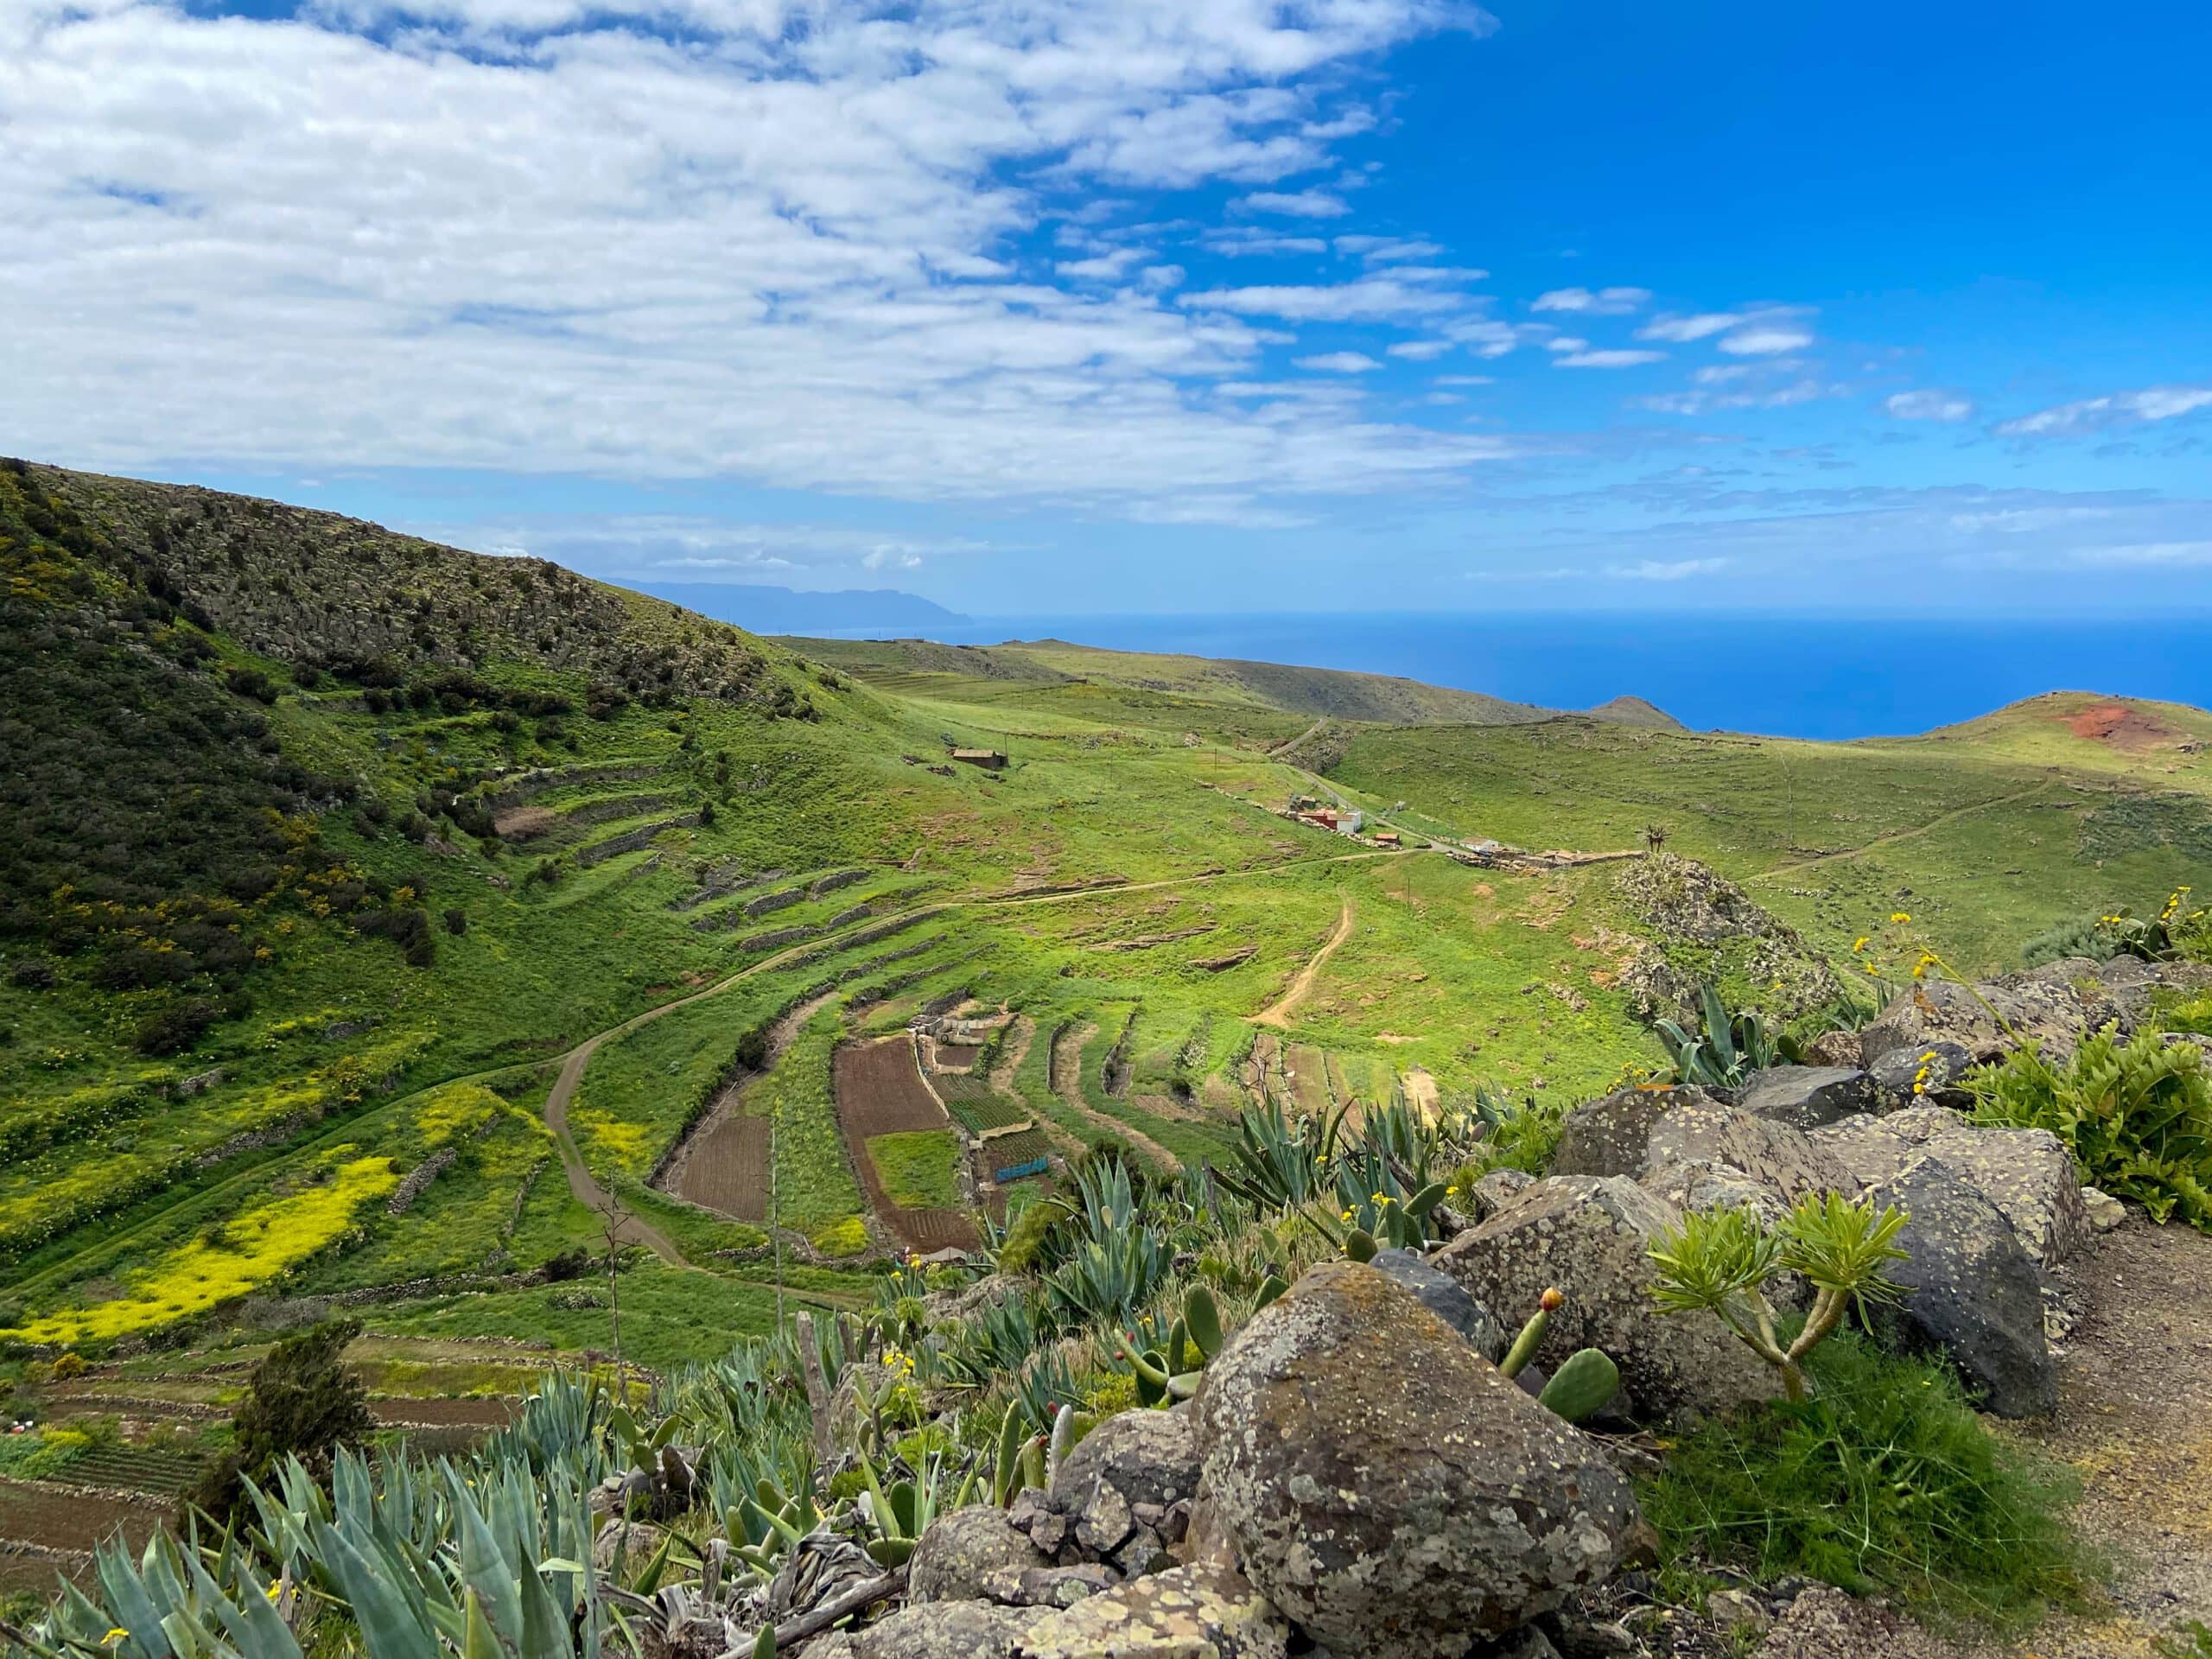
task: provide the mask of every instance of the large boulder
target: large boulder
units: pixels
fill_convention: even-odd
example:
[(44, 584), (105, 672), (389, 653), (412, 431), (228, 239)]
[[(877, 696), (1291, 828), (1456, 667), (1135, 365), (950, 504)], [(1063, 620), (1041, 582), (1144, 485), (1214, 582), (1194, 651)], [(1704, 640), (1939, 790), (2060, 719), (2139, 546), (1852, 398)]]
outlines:
[(1068, 1520), (1072, 1541), (1084, 1560), (1107, 1561), (1134, 1575), (1160, 1563), (1179, 1533), (1169, 1520), (1179, 1516), (1197, 1491), (1200, 1460), (1192, 1414), (1186, 1408), (1170, 1410), (1137, 1409), (1119, 1414), (1097, 1426), (1064, 1458), (1047, 1494), (1050, 1509)]
[(1021, 1593), (1024, 1572), (1049, 1565), (1049, 1559), (1009, 1522), (1006, 1510), (995, 1504), (979, 1504), (956, 1510), (934, 1520), (918, 1541), (908, 1567), (908, 1598), (911, 1605), (981, 1599), (1013, 1604), (1027, 1599)]
[(1535, 1310), (1545, 1289), (1556, 1287), (1565, 1293), (1566, 1305), (1552, 1314), (1536, 1362), (1550, 1370), (1582, 1346), (1599, 1346), (1619, 1366), (1627, 1408), (1639, 1418), (1713, 1410), (1777, 1394), (1775, 1374), (1709, 1313), (1662, 1313), (1652, 1299), (1655, 1271), (1647, 1251), (1664, 1230), (1681, 1224), (1681, 1210), (1625, 1178), (1554, 1177), (1535, 1184), (1516, 1205), (1460, 1236), (1432, 1257), (1432, 1262), (1515, 1326)]
[(1993, 1414), (2010, 1418), (2048, 1414), (2056, 1405), (2056, 1367), (2044, 1337), (2041, 1275), (1999, 1211), (1970, 1181), (1938, 1157), (1923, 1155), (1868, 1191), (1872, 1200), (1906, 1210), (1910, 1218), (1897, 1242), (1908, 1258), (1891, 1265), (1891, 1275), (1907, 1294), (1882, 1314), (1910, 1344), (1942, 1350)]
[(2032, 976), (2012, 976), (1969, 985), (1934, 979), (1916, 981), (1859, 1033), (1861, 1051), (1868, 1068), (1897, 1049), (1922, 1050), (1942, 1041), (1955, 1042), (1978, 1062), (1995, 1059), (2015, 1046), (2017, 1037), (2035, 1040), (2047, 1058), (2060, 1061), (2070, 1055), (2090, 1027), (2082, 999), (2068, 982), (2046, 973)]
[(1751, 1116), (1770, 1120), (1796, 1128), (1807, 1129), (1833, 1122), (1847, 1116), (1876, 1109), (1876, 1087), (1864, 1071), (1848, 1067), (1818, 1065), (1783, 1065), (1757, 1071), (1734, 1093), (1735, 1109)]
[(1019, 1640), (1040, 1622), (1055, 1616), (1052, 1610), (1008, 1607), (974, 1601), (946, 1601), (905, 1607), (855, 1634), (851, 1646), (855, 1659), (1014, 1659)]
[(1240, 1575), (1220, 1566), (1185, 1566), (1150, 1574), (1089, 1598), (1032, 1627), (1015, 1646), (1017, 1659), (1284, 1659), (1291, 1633), (1282, 1616)]
[(1919, 1047), (1893, 1048), (1872, 1063), (1868, 1074), (1877, 1091), (1878, 1102), (1868, 1110), (1893, 1110), (1926, 1104), (1966, 1109), (1973, 1103), (1972, 1095), (1960, 1084), (1966, 1073), (1977, 1063), (1967, 1049), (1955, 1042), (1938, 1040)]
[(1914, 1160), (1926, 1154), (1939, 1158), (1998, 1209), (2031, 1260), (2045, 1270), (2063, 1262), (2089, 1244), (2094, 1232), (2081, 1196), (2079, 1174), (2065, 1146), (2049, 1130), (1979, 1128), (1942, 1107), (1923, 1106), (1878, 1117), (1858, 1116), (1815, 1133), (1812, 1138), (1845, 1166), (1860, 1190), (1894, 1179)]
[(1713, 1106), (1719, 1103), (1702, 1089), (1630, 1087), (1577, 1106), (1566, 1114), (1549, 1170), (1555, 1175), (1638, 1177), (1644, 1168), (1651, 1131), (1664, 1115), (1677, 1107), (1693, 1104)]
[(1311, 1268), (1291, 1291), (1249, 1321), (1209, 1366), (1197, 1402), (1203, 1498), (1253, 1586), (1321, 1644), (1348, 1659), (1458, 1659), (1475, 1637), (1509, 1630), (1613, 1570), (1637, 1518), (1630, 1487), (1599, 1447), (1468, 1351), (1462, 1338), (1404, 1289), (1367, 1265), (1338, 1260)]
[(1408, 1291), (1457, 1332), (1474, 1351), (1494, 1364), (1503, 1357), (1510, 1338), (1486, 1307), (1471, 1297), (1459, 1282), (1411, 1252), (1399, 1248), (1378, 1251), (1370, 1264)]
[(1652, 1128), (1642, 1180), (1648, 1187), (1662, 1184), (1672, 1166), (1707, 1166), (1735, 1170), (1790, 1203), (1805, 1195), (1849, 1188), (1849, 1178), (1842, 1165), (1802, 1130), (1731, 1107), (1715, 1103), (1687, 1105), (1669, 1113)]

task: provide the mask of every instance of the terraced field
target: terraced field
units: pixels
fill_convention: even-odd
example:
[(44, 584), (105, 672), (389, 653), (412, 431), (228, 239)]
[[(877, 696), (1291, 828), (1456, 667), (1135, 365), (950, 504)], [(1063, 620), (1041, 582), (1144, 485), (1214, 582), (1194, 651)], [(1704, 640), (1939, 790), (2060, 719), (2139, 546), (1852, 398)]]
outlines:
[(917, 1067), (912, 1038), (903, 1034), (868, 1042), (846, 1044), (836, 1052), (835, 1086), (838, 1122), (876, 1219), (908, 1247), (925, 1252), (948, 1248), (973, 1249), (976, 1236), (973, 1224), (956, 1208), (944, 1205), (908, 1206), (899, 1203), (870, 1149), (880, 1137), (944, 1134), (944, 1156), (949, 1162), (955, 1155), (946, 1113), (930, 1092)]

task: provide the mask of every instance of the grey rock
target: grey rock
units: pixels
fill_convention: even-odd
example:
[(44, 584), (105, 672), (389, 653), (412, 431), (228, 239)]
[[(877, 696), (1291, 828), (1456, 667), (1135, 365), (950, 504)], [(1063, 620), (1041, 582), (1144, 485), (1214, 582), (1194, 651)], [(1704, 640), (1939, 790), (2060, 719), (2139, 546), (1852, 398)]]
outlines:
[(2012, 976), (1968, 985), (1936, 979), (1917, 980), (1860, 1033), (1862, 1052), (1870, 1069), (1885, 1055), (1903, 1047), (1920, 1051), (1938, 1041), (1956, 1042), (1978, 1062), (1995, 1059), (2016, 1046), (2016, 1035), (2036, 1040), (2047, 1058), (2063, 1062), (2090, 1027), (2082, 1000), (2071, 985), (2044, 970), (2034, 976)]
[(1993, 1413), (2008, 1419), (2047, 1414), (2056, 1408), (2056, 1368), (2044, 1336), (2041, 1276), (2000, 1213), (1967, 1179), (1936, 1156), (1923, 1155), (1868, 1192), (1874, 1202), (1901, 1207), (1911, 1217), (1897, 1241), (1908, 1259), (1891, 1265), (1891, 1276), (1907, 1291), (1902, 1301), (1878, 1314), (1909, 1344), (1945, 1351)]
[(1526, 1172), (1511, 1168), (1500, 1168), (1491, 1171), (1473, 1183), (1467, 1194), (1467, 1207), (1472, 1222), (1478, 1223), (1511, 1202), (1537, 1178)]
[(1472, 1298), (1459, 1282), (1407, 1249), (1392, 1249), (1377, 1252), (1370, 1265), (1407, 1289), (1454, 1330), (1476, 1351), (1494, 1364), (1503, 1357), (1510, 1338), (1487, 1308)]
[(1865, 1059), (1858, 1032), (1838, 1029), (1823, 1033), (1805, 1047), (1807, 1062), (1815, 1065), (1863, 1069)]
[(1509, 1631), (1613, 1569), (1636, 1518), (1630, 1489), (1596, 1444), (1535, 1403), (1489, 1364), (1470, 1357), (1461, 1338), (1400, 1286), (1366, 1265), (1337, 1260), (1311, 1268), (1288, 1294), (1250, 1319), (1210, 1365), (1196, 1404), (1204, 1493), (1252, 1585), (1317, 1642), (1349, 1659), (1457, 1659), (1474, 1637)]
[(1052, 1509), (1071, 1520), (1074, 1542), (1092, 1558), (1112, 1559), (1128, 1548), (1147, 1563), (1160, 1554), (1162, 1541), (1153, 1529), (1138, 1525), (1135, 1510), (1141, 1504), (1160, 1513), (1194, 1495), (1200, 1462), (1190, 1411), (1140, 1409), (1122, 1413), (1096, 1426), (1064, 1459), (1047, 1497)]
[(1773, 1616), (1763, 1604), (1747, 1592), (1738, 1590), (1714, 1591), (1707, 1599), (1707, 1610), (1715, 1623), (1725, 1631), (1748, 1630), (1755, 1634), (1764, 1633), (1773, 1624)]
[(1185, 1566), (1137, 1579), (1080, 1600), (1066, 1611), (1050, 1615), (1024, 1635), (1015, 1650), (1018, 1659), (1284, 1659), (1291, 1633), (1282, 1617), (1250, 1584), (1226, 1567)]
[(1078, 1563), (1062, 1567), (1028, 1567), (1020, 1576), (1017, 1598), (1020, 1605), (1064, 1609), (1087, 1597), (1109, 1589), (1120, 1581), (1122, 1575), (1100, 1563)]
[(1858, 1190), (1891, 1179), (1921, 1154), (1936, 1155), (1997, 1207), (2030, 1258), (2046, 1271), (2085, 1249), (2094, 1233), (2082, 1196), (2078, 1173), (2066, 1147), (2048, 1130), (1980, 1128), (1942, 1107), (1922, 1106), (1877, 1118), (1859, 1117), (1815, 1133), (1813, 1139), (1847, 1167)]
[(1560, 1659), (1559, 1649), (1541, 1630), (1533, 1626), (1527, 1626), (1496, 1641), (1481, 1644), (1470, 1651), (1469, 1659)]
[(1818, 1065), (1784, 1065), (1755, 1072), (1735, 1093), (1734, 1106), (1742, 1112), (1802, 1129), (1815, 1128), (1876, 1108), (1876, 1086), (1865, 1071), (1853, 1068)]
[(1550, 1173), (1560, 1175), (1637, 1177), (1644, 1170), (1651, 1132), (1666, 1112), (1681, 1106), (1719, 1104), (1705, 1090), (1692, 1088), (1624, 1089), (1574, 1108), (1565, 1116)]
[(1972, 1104), (1972, 1096), (1959, 1083), (1975, 1063), (1973, 1055), (1959, 1043), (1938, 1039), (1921, 1047), (1908, 1046), (1891, 1050), (1872, 1063), (1869, 1072), (1880, 1102), (1868, 1110), (1892, 1110), (1921, 1104), (1936, 1104), (1962, 1109)]
[(1601, 1347), (1620, 1368), (1626, 1408), (1639, 1419), (1710, 1410), (1777, 1395), (1779, 1385), (1770, 1370), (1711, 1313), (1662, 1314), (1651, 1297), (1656, 1275), (1647, 1251), (1663, 1230), (1681, 1224), (1680, 1209), (1624, 1178), (1554, 1177), (1535, 1184), (1515, 1206), (1450, 1243), (1431, 1262), (1508, 1320), (1526, 1319), (1548, 1287), (1560, 1288), (1567, 1300), (1551, 1317), (1537, 1362), (1552, 1370), (1582, 1346)]
[(917, 1543), (909, 1565), (908, 1597), (911, 1605), (979, 1599), (1016, 1601), (1023, 1573), (1048, 1564), (1049, 1559), (1010, 1521), (1007, 1511), (989, 1503), (955, 1510), (931, 1522)]
[(1688, 1104), (1667, 1114), (1652, 1130), (1643, 1180), (1647, 1186), (1663, 1181), (1669, 1166), (1701, 1163), (1736, 1170), (1791, 1203), (1803, 1195), (1850, 1188), (1849, 1175), (1840, 1161), (1802, 1130), (1733, 1108), (1717, 1104)]
[(2080, 1197), (2091, 1227), (2098, 1233), (2110, 1232), (2123, 1225), (2126, 1219), (2126, 1208), (2120, 1200), (2096, 1187), (2085, 1185), (2080, 1189)]
[(854, 1659), (1012, 1659), (1020, 1640), (1041, 1622), (1056, 1616), (1050, 1610), (1008, 1607), (973, 1601), (948, 1601), (906, 1607), (860, 1631), (854, 1640)]

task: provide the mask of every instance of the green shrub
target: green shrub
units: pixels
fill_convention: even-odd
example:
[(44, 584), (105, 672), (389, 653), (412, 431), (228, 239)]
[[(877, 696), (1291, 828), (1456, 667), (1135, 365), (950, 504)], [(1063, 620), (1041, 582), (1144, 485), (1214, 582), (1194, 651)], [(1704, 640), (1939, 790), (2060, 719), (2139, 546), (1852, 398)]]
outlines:
[(1843, 1333), (1808, 1356), (1819, 1394), (1806, 1403), (1772, 1402), (1706, 1421), (1675, 1442), (1663, 1471), (1639, 1484), (1643, 1511), (1661, 1535), (1662, 1568), (1680, 1581), (1709, 1566), (1739, 1571), (1763, 1583), (1799, 1574), (1835, 1584), (1856, 1594), (1885, 1593), (1918, 1609), (2005, 1624), (2025, 1623), (2047, 1605), (2079, 1599), (2094, 1577), (2063, 1518), (2074, 1492), (2063, 1473), (1983, 1427), (1949, 1369), (1937, 1361), (1889, 1354), (1853, 1333)]
[(185, 1502), (219, 1521), (228, 1521), (245, 1502), (245, 1480), (266, 1485), (284, 1459), (296, 1456), (316, 1479), (327, 1479), (337, 1448), (365, 1443), (374, 1427), (359, 1376), (343, 1363), (344, 1351), (362, 1330), (358, 1321), (340, 1319), (283, 1339), (254, 1366), (233, 1420), (234, 1447), (207, 1467)]
[(2146, 1029), (2123, 1045), (2110, 1026), (2086, 1039), (2068, 1064), (2055, 1066), (2029, 1047), (1968, 1074), (1964, 1083), (1976, 1096), (1976, 1120), (1985, 1124), (2050, 1129), (2069, 1147), (2083, 1181), (2141, 1203), (2156, 1221), (2176, 1217), (2212, 1232), (2212, 1076), (2208, 1076), (2203, 1051), (2194, 1044), (2166, 1044), (2157, 1032)]

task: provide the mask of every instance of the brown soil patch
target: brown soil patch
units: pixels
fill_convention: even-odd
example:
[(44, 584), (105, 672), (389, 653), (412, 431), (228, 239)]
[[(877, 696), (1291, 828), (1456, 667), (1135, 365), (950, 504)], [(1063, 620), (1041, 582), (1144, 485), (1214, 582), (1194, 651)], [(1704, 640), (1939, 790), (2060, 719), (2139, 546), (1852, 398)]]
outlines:
[(535, 806), (522, 806), (497, 815), (493, 822), (495, 831), (501, 838), (512, 841), (528, 840), (547, 833), (560, 822), (558, 816), (547, 809)]
[(518, 1415), (521, 1402), (515, 1399), (486, 1397), (429, 1399), (406, 1399), (386, 1397), (371, 1400), (372, 1412), (378, 1424), (389, 1426), (441, 1427), (454, 1427), (498, 1428), (508, 1426)]
[(135, 1554), (168, 1516), (164, 1506), (111, 1495), (0, 1479), (0, 1540), (26, 1542), (55, 1551), (91, 1550), (121, 1527)]
[(2070, 715), (2058, 715), (2075, 735), (2130, 753), (2142, 752), (2164, 746), (2178, 734), (2172, 728), (2138, 709), (2119, 702), (2095, 705)]
[(772, 1137), (769, 1120), (747, 1113), (745, 1102), (754, 1084), (779, 1061), (803, 1026), (830, 999), (827, 993), (790, 1009), (774, 1023), (768, 1034), (764, 1072), (742, 1074), (726, 1088), (666, 1163), (656, 1185), (682, 1198), (747, 1223), (766, 1224), (769, 1215)]
[(951, 1129), (950, 1121), (917, 1071), (910, 1037), (901, 1034), (869, 1042), (845, 1044), (836, 1050), (833, 1069), (835, 1097), (840, 1129), (876, 1218), (910, 1248), (927, 1253), (949, 1247), (972, 1250), (979, 1242), (973, 1223), (957, 1210), (901, 1208), (891, 1199), (867, 1151), (868, 1138), (880, 1134)]

